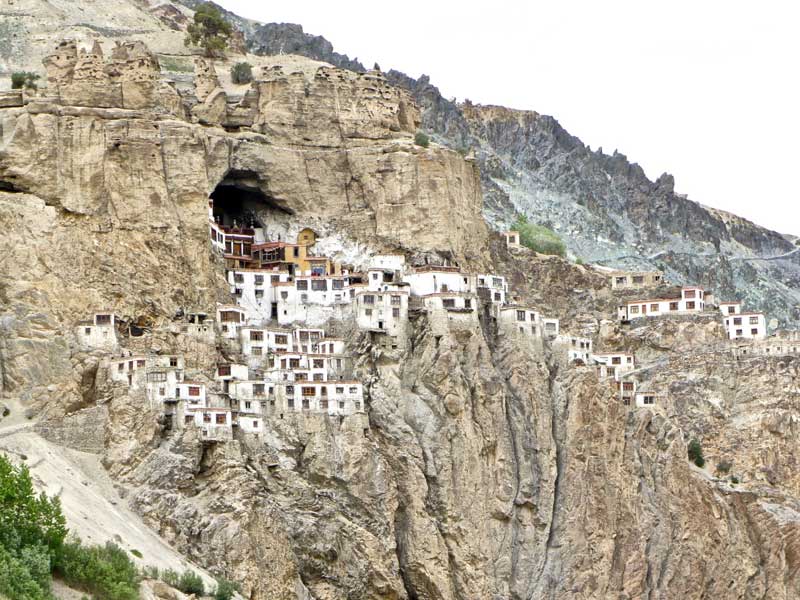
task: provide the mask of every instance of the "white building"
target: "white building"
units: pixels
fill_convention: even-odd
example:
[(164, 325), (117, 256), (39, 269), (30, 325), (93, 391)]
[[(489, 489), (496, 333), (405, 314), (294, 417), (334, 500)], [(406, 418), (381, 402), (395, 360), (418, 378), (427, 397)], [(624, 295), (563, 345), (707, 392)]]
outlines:
[(110, 379), (115, 382), (122, 382), (132, 386), (134, 383), (134, 377), (138, 372), (145, 373), (147, 365), (147, 355), (131, 355), (117, 358), (110, 360), (108, 368)]
[(269, 412), (282, 416), (294, 413), (321, 413), (331, 415), (348, 415), (365, 411), (362, 383), (355, 381), (338, 381), (334, 382), (306, 382), (290, 384), (275, 384), (274, 399), (269, 401)]
[(478, 314), (477, 310), (478, 306), (476, 294), (470, 293), (442, 292), (429, 294), (422, 296), (423, 305), (429, 310), (446, 312), (448, 320), (461, 321), (478, 321)]
[(651, 407), (656, 405), (658, 398), (658, 394), (651, 392), (636, 392), (635, 397), (635, 406), (638, 408)]
[(247, 323), (247, 313), (246, 309), (236, 305), (217, 305), (217, 317), (216, 321), (220, 332), (223, 338), (232, 339), (239, 339), (239, 329)]
[(614, 270), (610, 272), (609, 277), (612, 289), (639, 289), (658, 286), (664, 283), (662, 271), (624, 271)]
[(743, 339), (762, 339), (766, 338), (766, 321), (764, 313), (757, 313), (749, 312), (747, 313), (737, 312), (724, 317), (723, 321), (730, 340)]
[(76, 328), (76, 336), (79, 343), (82, 346), (95, 349), (111, 349), (115, 348), (117, 344), (116, 327), (116, 318), (114, 314), (109, 312), (94, 313), (91, 321), (81, 321)]
[(357, 292), (355, 299), (356, 321), (359, 329), (386, 333), (391, 336), (397, 336), (403, 333), (408, 317), (408, 303), (409, 299), (408, 292), (404, 291), (376, 292), (368, 291)]
[(263, 327), (245, 326), (240, 328), (240, 341), (243, 354), (247, 356), (258, 357), (266, 356), (269, 352), (285, 352), (294, 350), (294, 340), (291, 329), (276, 329)]
[(414, 269), (403, 276), (403, 280), (409, 284), (411, 296), (425, 296), (437, 293), (475, 293), (473, 278), (456, 267), (438, 266), (427, 266)]
[(559, 335), (560, 329), (560, 324), (559, 319), (553, 318), (546, 318), (542, 317), (542, 328), (545, 336), (551, 339), (555, 338)]
[(508, 248), (512, 249), (521, 248), (520, 238), (520, 234), (516, 231), (511, 230), (503, 232), (506, 242)]
[(567, 334), (559, 334), (556, 339), (556, 343), (565, 348), (567, 353), (568, 361), (573, 361), (580, 360), (585, 364), (589, 364), (593, 345), (591, 339), (582, 337), (574, 336)]
[(181, 381), (174, 384), (174, 398), (180, 401), (184, 401), (185, 407), (190, 408), (204, 407), (207, 405), (206, 388), (204, 383), (193, 381)]
[(184, 425), (193, 425), (198, 428), (203, 439), (218, 441), (224, 441), (232, 439), (232, 432), (233, 418), (231, 409), (222, 407), (187, 407), (184, 413)]
[(527, 335), (535, 337), (543, 337), (542, 321), (539, 313), (534, 309), (522, 306), (514, 305), (507, 305), (500, 308), (498, 314), (498, 321), (501, 326), (518, 331)]
[(599, 354), (592, 354), (591, 359), (596, 365), (599, 378), (612, 377), (619, 382), (621, 375), (635, 369), (635, 359), (634, 355), (626, 353), (603, 353)]
[(493, 305), (502, 305), (506, 304), (508, 297), (508, 287), (504, 277), (492, 274), (479, 274), (475, 276), (477, 293), (480, 299)]
[(679, 298), (661, 298), (630, 301), (618, 307), (618, 315), (621, 320), (626, 321), (649, 316), (659, 316), (671, 314), (680, 314), (702, 312), (705, 307), (705, 292), (703, 288), (697, 287), (683, 287)]
[(724, 317), (730, 315), (742, 313), (741, 312), (742, 303), (738, 301), (734, 301), (732, 302), (719, 302), (719, 308), (721, 313)]

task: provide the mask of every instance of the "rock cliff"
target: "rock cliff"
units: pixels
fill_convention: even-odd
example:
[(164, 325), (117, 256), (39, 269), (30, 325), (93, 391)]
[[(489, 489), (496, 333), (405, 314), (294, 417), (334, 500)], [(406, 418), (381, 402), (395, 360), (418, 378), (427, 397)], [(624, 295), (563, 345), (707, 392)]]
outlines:
[[(471, 108), (432, 107), (375, 72), (361, 74), (299, 58), (260, 59), (255, 81), (243, 92), (223, 83), (211, 62), (198, 61), (191, 93), (163, 79), (147, 49), (126, 43), (94, 49), (66, 44), (48, 61), (50, 80), (40, 91), (8, 96), (0, 109), (0, 213), (5, 251), (0, 281), (0, 391), (15, 420), (35, 419), (35, 430), (0, 430), (0, 449), (18, 436), (38, 436), (94, 455), (121, 491), (119, 500), (175, 550), (196, 564), (242, 583), (246, 598), (267, 599), (788, 598), (798, 597), (800, 509), (792, 466), (797, 462), (793, 414), (797, 412), (796, 359), (709, 360), (703, 352), (724, 340), (720, 325), (703, 320), (628, 327), (611, 322), (617, 301), (604, 276), (591, 268), (524, 250), (510, 251), (486, 223), (481, 184), (501, 178), (514, 155), (532, 171), (551, 168), (568, 153), (614, 173), (620, 189), (639, 177), (626, 161), (592, 154), (545, 117)], [(519, 300), (560, 317), (563, 329), (592, 336), (600, 349), (630, 349), (664, 365), (641, 378), (670, 397), (655, 409), (631, 410), (619, 401), (616, 390), (590, 367), (567, 365), (551, 344), (503, 330), (490, 317), (470, 322), (441, 320), (425, 312), (413, 313), (403, 347), (387, 348), (346, 322), (337, 324), (355, 357), (354, 372), (367, 388), (367, 412), (341, 417), (306, 415), (269, 419), (259, 440), (240, 433), (227, 443), (208, 443), (192, 429), (169, 431), (139, 393), (109, 382), (107, 352), (80, 347), (74, 325), (97, 309), (112, 311), (120, 318), (120, 350), (181, 352), (195, 369), (208, 371), (225, 355), (219, 340), (189, 340), (176, 325), (176, 313), (213, 308), (232, 296), (208, 238), (208, 195), (232, 188), (248, 195), (264, 214), (314, 228), (341, 241), (337, 252), (402, 252), (412, 261), (434, 260), (506, 277)], [(718, 217), (690, 202), (676, 203), (664, 180), (657, 185), (689, 226), (686, 245), (712, 233), (724, 245), (776, 253), (787, 248), (778, 236)], [(436, 142), (426, 149), (412, 143), (420, 119), (443, 139), (478, 140), (504, 160), (493, 173), (487, 149), (477, 163)], [(711, 463), (731, 459), (742, 483), (696, 468), (686, 460), (688, 439), (702, 437)], [(659, 192), (638, 179), (644, 192), (617, 198), (630, 216), (648, 220), (648, 198)], [(552, 147), (552, 165), (542, 167), (547, 153), (527, 137), (513, 148), (500, 148), (509, 127), (517, 138), (533, 131)], [(667, 243), (656, 225), (648, 235)], [(630, 243), (621, 224), (617, 239)], [(731, 275), (731, 291), (743, 285)]]

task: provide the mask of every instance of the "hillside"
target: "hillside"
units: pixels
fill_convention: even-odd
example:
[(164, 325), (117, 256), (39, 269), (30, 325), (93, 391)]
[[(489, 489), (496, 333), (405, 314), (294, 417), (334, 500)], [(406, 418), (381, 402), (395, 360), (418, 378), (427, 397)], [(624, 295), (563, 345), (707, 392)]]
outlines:
[[(742, 311), (766, 307), (770, 319), (789, 321), (800, 285), (791, 282), (796, 256), (756, 265), (740, 257), (790, 253), (792, 240), (674, 195), (669, 176), (652, 183), (623, 157), (592, 152), (549, 117), (501, 108), (450, 104), (426, 81), (365, 69), (294, 25), (262, 25), (228, 15), (240, 30), (236, 51), (214, 61), (183, 45), (183, 28), (193, 5), (122, 0), (112, 17), (88, 0), (19, 0), (0, 11), (0, 24), (17, 32), (24, 55), (0, 43), (6, 69), (35, 68), (42, 74), (39, 89), (0, 94), (0, 223), (4, 232), (0, 291), (0, 452), (30, 466), (37, 487), (62, 498), (68, 526), (98, 544), (110, 539), (144, 555), (143, 565), (196, 569), (235, 581), (250, 600), (418, 599), (793, 598), (800, 596), (800, 455), (795, 415), (800, 408), (800, 338), (789, 333), (767, 337), (762, 315), (724, 312), (717, 300), (740, 298)], [(561, 232), (571, 254), (614, 265), (662, 266), (670, 281), (626, 289), (612, 287), (619, 274), (510, 243), (499, 233), (519, 210)], [(725, 319), (755, 318), (753, 337), (732, 339)], [(244, 58), (254, 66), (252, 83), (232, 85), (229, 68)], [(144, 582), (140, 597), (167, 600), (181, 597)], [(641, 307), (649, 314), (620, 318), (619, 307)], [(688, 459), (693, 440), (701, 445), (706, 462)], [(429, 146), (414, 141), (421, 127), (435, 134)], [(674, 283), (708, 284), (717, 299), (701, 289)]]

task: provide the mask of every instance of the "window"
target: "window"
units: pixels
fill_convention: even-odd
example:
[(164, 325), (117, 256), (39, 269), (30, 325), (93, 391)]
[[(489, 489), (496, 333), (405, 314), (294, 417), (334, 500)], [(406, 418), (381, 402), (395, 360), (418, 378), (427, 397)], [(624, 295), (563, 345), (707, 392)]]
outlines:
[(653, 405), (655, 402), (655, 397), (651, 395), (645, 395), (643, 398), (643, 404), (648, 405)]
[(349, 389), (349, 393), (352, 394), (357, 394), (358, 390), (358, 388), (356, 387), (350, 387)]
[(366, 304), (372, 305), (375, 303), (375, 299), (373, 295), (366, 295), (362, 297), (365, 305)]
[(324, 359), (313, 359), (313, 368), (317, 369), (322, 368), (324, 368)]
[(256, 419), (255, 418), (252, 422), (252, 426), (255, 430), (256, 429), (259, 427), (259, 421)]
[(517, 310), (516, 313), (516, 317), (518, 321), (525, 321), (525, 311), (523, 310)]
[(372, 316), (372, 309), (367, 308), (366, 310), (365, 308), (365, 316), (369, 316), (368, 317)]
[(256, 298), (263, 298), (264, 292), (264, 291), (260, 289), (256, 289), (254, 294)]
[(298, 358), (290, 358), (289, 361), (289, 368), (291, 369), (295, 369), (300, 367), (300, 359)]
[(286, 345), (287, 343), (287, 336), (282, 334), (278, 335), (275, 335), (274, 340), (275, 338), (275, 344), (280, 345)]
[(234, 275), (234, 282), (237, 283), (244, 283), (244, 278), (243, 274), (237, 273), (235, 274)]
[(398, 308), (393, 308), (392, 310), (392, 314), (393, 318), (399, 318), (400, 316), (400, 309)]
[[(288, 299), (288, 291), (281, 291), (281, 299), (284, 300)], [(285, 310), (284, 313), (285, 315)]]
[(450, 298), (448, 299), (443, 299), (442, 302), (444, 308), (455, 308), (455, 299)]
[(327, 291), (327, 280), (323, 279), (317, 280), (311, 280), (311, 287), (313, 291)]
[(299, 247), (295, 246), (293, 249), (293, 255), (295, 258), (299, 257)]
[(265, 392), (265, 384), (261, 383), (258, 383), (253, 385), (253, 392), (254, 396), (263, 396)]
[(293, 409), (294, 407), (294, 400), (295, 399), (291, 398), (287, 400), (287, 406), (288, 408)]
[(91, 333), (91, 327), (85, 327), (84, 330), (84, 335), (90, 335)]
[(308, 380), (308, 374), (305, 372), (296, 372), (295, 375), (295, 381), (300, 382), (304, 382)]
[[(324, 375), (321, 373), (315, 373), (313, 376), (313, 381), (318, 382), (322, 382), (324, 379)], [(325, 388), (323, 388), (323, 393), (325, 390)]]
[(378, 280), (379, 274), (377, 273), (372, 273), (372, 279), (374, 280)]
[(95, 324), (98, 325), (106, 325), (111, 323), (111, 315), (105, 314), (101, 314), (103, 315), (98, 314), (97, 316), (96, 314)]
[(752, 326), (754, 324), (758, 324), (759, 320), (757, 316), (752, 316), (749, 318), (749, 322)]
[(189, 396), (199, 396), (200, 394), (200, 387), (196, 386), (190, 386), (188, 389)]
[(261, 356), (263, 355), (261, 346), (254, 346), (251, 348), (251, 352), (253, 356)]
[(210, 414), (206, 413), (204, 413), (203, 416), (203, 422), (205, 423), (209, 423), (211, 422), (211, 418)]
[(643, 284), (644, 282), (644, 277), (642, 276), (633, 276), (633, 283), (636, 284)]
[(685, 290), (684, 297), (687, 299), (692, 299), (696, 297), (696, 294), (695, 290)]
[(616, 284), (619, 285), (623, 285), (627, 283), (627, 277), (616, 277)]
[(670, 302), (670, 306), (669, 304), (670, 311), (678, 311), (679, 309), (679, 303), (677, 302)]
[(257, 330), (251, 330), (249, 333), (249, 337), (251, 341), (263, 341), (264, 337), (264, 335), (263, 331)]
[(251, 402), (249, 401), (245, 401), (245, 407), (246, 409), (250, 409), (251, 407)]
[(633, 382), (626, 381), (622, 383), (622, 387), (623, 391), (632, 391), (634, 390), (634, 386)]
[(118, 371), (123, 371), (126, 363), (122, 362), (118, 364)]
[(696, 303), (693, 301), (687, 301), (686, 306), (687, 310), (694, 310), (696, 306)]
[(184, 423), (188, 425), (193, 423), (194, 419), (193, 415), (185, 415), (184, 418)]
[(650, 305), (650, 312), (659, 312), (659, 304), (655, 303)]
[(728, 314), (734, 314), (735, 312), (735, 307), (733, 306), (727, 306)]
[(661, 280), (661, 276), (657, 274), (653, 276), (653, 281), (655, 282), (659, 282)]
[(152, 372), (147, 375), (148, 381), (153, 382), (162, 382), (166, 381), (167, 377), (166, 372)]
[(336, 387), (335, 389), (337, 394), (343, 394), (344, 392), (344, 387)]
[(394, 306), (400, 306), (401, 304), (401, 297), (398, 295), (392, 295), (391, 298), (391, 305)]
[(631, 314), (638, 314), (639, 312), (639, 307), (637, 306), (630, 306), (629, 309)]
[(735, 318), (734, 319), (734, 325), (740, 325), (742, 324), (742, 320), (741, 317), (737, 317)]
[(741, 329), (737, 329), (736, 332), (736, 336), (742, 336), (743, 334), (743, 330)]
[(216, 416), (216, 424), (221, 425), (227, 424), (226, 423), (226, 415), (223, 413), (217, 413)]
[(306, 280), (299, 280), (299, 278), (296, 282), (296, 286), (298, 290), (308, 290), (308, 281)]
[(264, 276), (262, 275), (255, 275), (254, 278), (254, 284), (257, 285), (263, 285), (264, 281)]
[(306, 386), (302, 387), (302, 395), (306, 397), (310, 396), (314, 396), (316, 393), (316, 388), (314, 387), (309, 386)]
[(613, 365), (617, 365), (621, 364), (621, 358), (619, 357), (612, 357), (611, 364)]
[(758, 329), (756, 328), (752, 328), (751, 331), (751, 335), (757, 335), (758, 333)]
[(447, 284), (442, 284), (441, 287), (441, 292), (448, 292), (449, 290), (449, 288)]
[(218, 367), (218, 375), (221, 376), (230, 376), (231, 374), (231, 369), (230, 365), (222, 365)]
[(498, 278), (492, 278), (492, 286), (496, 288), (502, 287), (502, 279)]
[(287, 385), (286, 388), (286, 394), (289, 395), (294, 395), (294, 386), (292, 385)]

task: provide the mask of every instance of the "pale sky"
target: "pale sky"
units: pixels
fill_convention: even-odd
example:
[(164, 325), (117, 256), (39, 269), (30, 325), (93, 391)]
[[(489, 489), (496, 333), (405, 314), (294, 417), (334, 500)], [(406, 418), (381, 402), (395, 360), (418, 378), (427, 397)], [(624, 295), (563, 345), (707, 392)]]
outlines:
[(675, 175), (676, 190), (701, 203), (727, 210), (781, 232), (800, 235), (800, 199), (795, 176), (800, 170), (800, 70), (800, 3), (789, 0), (742, 1), (738, 0), (550, 0), (465, 2), (406, 0), (399, 4), (361, 0), (276, 2), (257, 0), (217, 0), (220, 4), (242, 16), (262, 21), (300, 23), (307, 33), (325, 36), (338, 52), (357, 58), (369, 68), (377, 61), (385, 71), (392, 67), (415, 77), (426, 73), (445, 97), (530, 110), (552, 115), (571, 133), (593, 148), (602, 147), (609, 154), (617, 149), (642, 166), (652, 180), (665, 171)]

